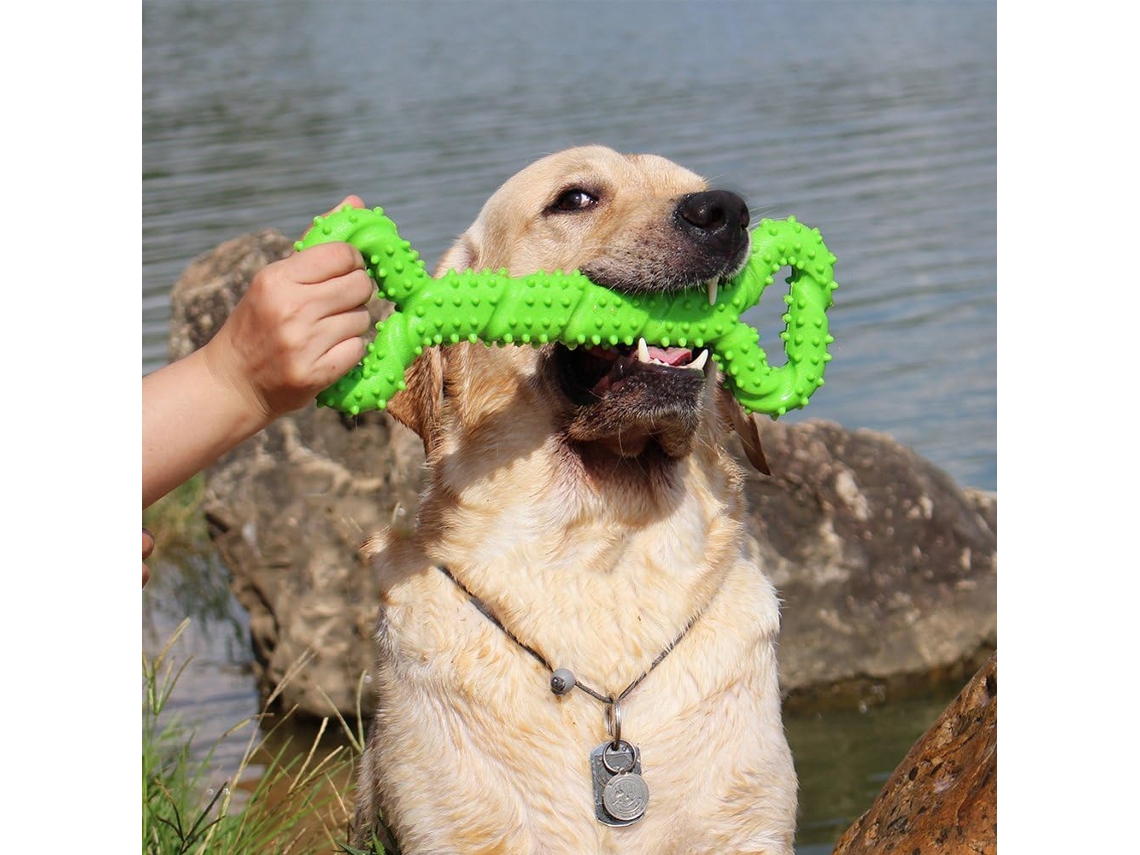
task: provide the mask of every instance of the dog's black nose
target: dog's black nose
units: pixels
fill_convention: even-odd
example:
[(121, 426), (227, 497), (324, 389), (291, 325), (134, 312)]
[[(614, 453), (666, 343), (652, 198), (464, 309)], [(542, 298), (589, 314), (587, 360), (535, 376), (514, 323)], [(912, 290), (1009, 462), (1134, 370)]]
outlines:
[(749, 210), (743, 198), (729, 191), (716, 190), (690, 194), (682, 198), (676, 209), (676, 217), (683, 230), (695, 238), (708, 243), (713, 250), (729, 254), (740, 248), (747, 240), (747, 229), (749, 222)]

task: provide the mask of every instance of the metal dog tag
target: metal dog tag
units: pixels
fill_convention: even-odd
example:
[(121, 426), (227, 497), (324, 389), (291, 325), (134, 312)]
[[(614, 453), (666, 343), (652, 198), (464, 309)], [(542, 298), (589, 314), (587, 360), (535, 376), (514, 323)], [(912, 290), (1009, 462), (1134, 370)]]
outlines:
[(648, 788), (641, 774), (640, 749), (636, 746), (623, 740), (615, 747), (612, 741), (607, 741), (595, 748), (590, 754), (596, 818), (604, 824), (617, 827), (629, 825), (641, 819), (645, 812), (648, 800)]

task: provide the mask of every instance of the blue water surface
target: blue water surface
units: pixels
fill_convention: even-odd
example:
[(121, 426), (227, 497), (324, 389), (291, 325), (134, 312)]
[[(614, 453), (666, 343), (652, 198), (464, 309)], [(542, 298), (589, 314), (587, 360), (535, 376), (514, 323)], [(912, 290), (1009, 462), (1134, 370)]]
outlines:
[[(816, 417), (886, 432), (943, 467), (962, 485), (996, 490), (996, 133), (995, 8), (993, 2), (594, 2), (456, 2), (318, 3), (266, 0), (227, 3), (150, 0), (143, 7), (143, 374), (165, 362), (171, 287), (193, 257), (238, 234), (272, 226), (292, 236), (350, 191), (384, 207), (431, 265), (500, 183), (532, 159), (571, 145), (598, 142), (621, 150), (657, 152), (746, 195), (755, 217), (793, 215), (819, 228), (839, 261), (831, 325), (836, 341), (824, 388), (788, 421)], [(772, 350), (782, 308), (773, 290), (749, 317)]]

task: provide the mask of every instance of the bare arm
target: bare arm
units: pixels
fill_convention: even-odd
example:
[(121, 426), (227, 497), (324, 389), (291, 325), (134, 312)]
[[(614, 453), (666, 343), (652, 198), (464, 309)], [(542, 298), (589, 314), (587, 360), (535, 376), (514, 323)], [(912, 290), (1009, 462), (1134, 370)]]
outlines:
[[(361, 337), (371, 327), (365, 304), (375, 290), (358, 251), (346, 243), (336, 243), (311, 248), (261, 269), (214, 338), (197, 351), (143, 378), (142, 397), (143, 508), (148, 506), (280, 416), (300, 408), (359, 361), (365, 349)], [(349, 197), (342, 204), (362, 205), (358, 197)]]
[(272, 419), (256, 402), (248, 399), (231, 384), (213, 373), (205, 349), (201, 349), (143, 378), (142, 435), (143, 470), (142, 503), (145, 508), (213, 462), (228, 450), (269, 424)]

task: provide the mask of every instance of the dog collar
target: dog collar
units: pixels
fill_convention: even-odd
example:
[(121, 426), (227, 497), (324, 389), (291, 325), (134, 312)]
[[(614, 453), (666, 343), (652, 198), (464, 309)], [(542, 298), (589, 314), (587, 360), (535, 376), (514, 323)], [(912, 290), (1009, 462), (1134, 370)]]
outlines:
[(458, 580), (446, 566), (438, 565), (438, 569), (462, 592), (481, 614), (519, 647), (533, 657), (551, 674), (550, 689), (556, 695), (565, 695), (576, 688), (605, 705), (605, 725), (611, 738), (594, 749), (590, 754), (596, 818), (602, 823), (612, 826), (628, 826), (643, 817), (648, 803), (648, 788), (641, 775), (640, 748), (622, 737), (622, 702), (671, 652), (703, 615), (707, 605), (694, 614), (670, 644), (662, 650), (649, 666), (617, 695), (605, 695), (578, 680), (570, 669), (553, 667), (543, 655), (520, 639), (508, 629), (487, 605)]

